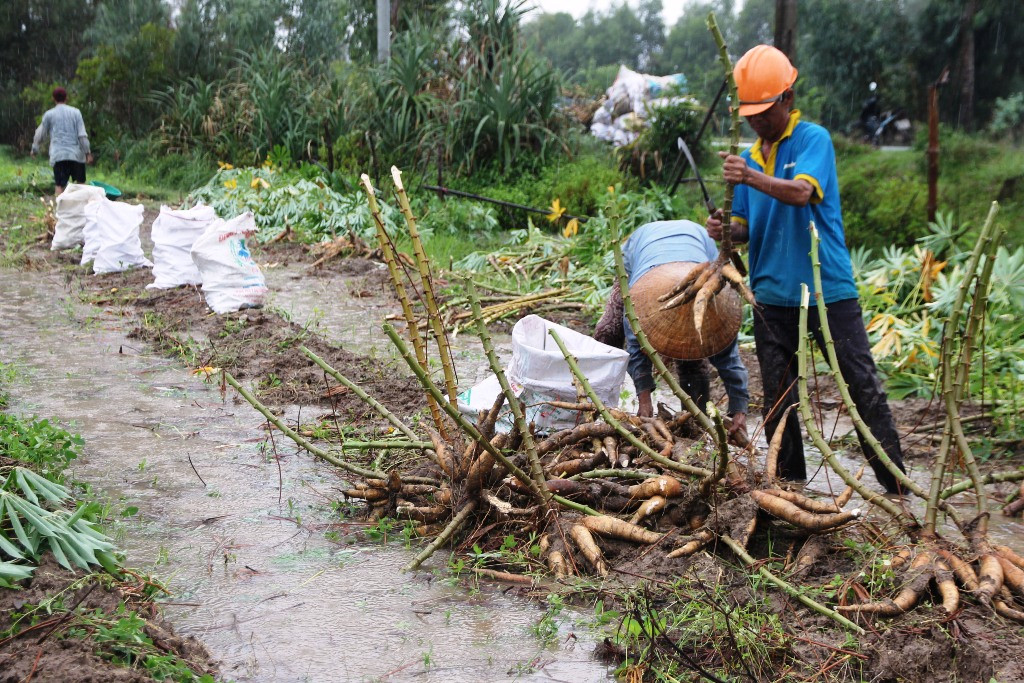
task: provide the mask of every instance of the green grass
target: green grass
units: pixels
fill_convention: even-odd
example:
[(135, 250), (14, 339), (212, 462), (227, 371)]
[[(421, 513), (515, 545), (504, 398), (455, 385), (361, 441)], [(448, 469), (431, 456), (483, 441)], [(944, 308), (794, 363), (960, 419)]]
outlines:
[[(11, 196), (29, 194), (37, 198), (42, 195), (53, 195), (53, 179), (52, 170), (44, 153), (33, 158), (28, 156), (15, 156), (8, 146), (0, 146), (0, 195), (6, 202)], [(136, 198), (175, 202), (184, 197), (185, 191), (162, 183), (151, 173), (129, 174), (105, 164), (88, 166), (86, 179), (103, 181), (120, 189), (125, 199), (132, 200)], [(167, 162), (159, 160), (153, 160), (154, 168)], [(206, 175), (211, 175), (217, 169), (211, 166)], [(6, 221), (6, 211), (0, 214), (0, 220)]]
[[(888, 245), (908, 246), (918, 237), (927, 233), (926, 207), (927, 199), (925, 151), (922, 143), (907, 151), (879, 151), (866, 146), (836, 139), (836, 151), (847, 241), (850, 246), (864, 246), (877, 251)], [(952, 214), (955, 224), (980, 228), (992, 201), (999, 200), (1001, 207), (999, 220), (1007, 232), (1006, 245), (1024, 245), (1024, 167), (1020, 162), (1021, 149), (1007, 144), (998, 144), (976, 136), (969, 136), (943, 131), (940, 147), (940, 177), (938, 187), (938, 211)]]

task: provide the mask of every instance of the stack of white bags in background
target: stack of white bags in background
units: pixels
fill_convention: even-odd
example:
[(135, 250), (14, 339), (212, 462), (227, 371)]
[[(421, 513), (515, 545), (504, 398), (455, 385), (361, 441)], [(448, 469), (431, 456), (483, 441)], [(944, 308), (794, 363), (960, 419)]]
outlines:
[(62, 250), (82, 245), (82, 265), (92, 262), (95, 274), (117, 272), (137, 267), (153, 267), (154, 282), (146, 288), (166, 289), (184, 285), (201, 285), (208, 304), (217, 314), (262, 306), (268, 293), (264, 277), (248, 250), (246, 238), (257, 232), (253, 214), (246, 212), (227, 221), (217, 217), (213, 207), (198, 205), (190, 209), (175, 210), (163, 205), (152, 229), (154, 264), (143, 255), (139, 229), (143, 220), (144, 206), (106, 200), (103, 188), (71, 183), (56, 200), (56, 226), (51, 250)]
[(617, 147), (632, 143), (647, 124), (648, 120), (658, 108), (686, 99), (676, 94), (687, 86), (685, 76), (680, 73), (662, 76), (639, 73), (621, 65), (613, 83), (606, 91), (606, 100), (594, 114), (590, 128), (591, 134), (597, 138), (611, 142)]

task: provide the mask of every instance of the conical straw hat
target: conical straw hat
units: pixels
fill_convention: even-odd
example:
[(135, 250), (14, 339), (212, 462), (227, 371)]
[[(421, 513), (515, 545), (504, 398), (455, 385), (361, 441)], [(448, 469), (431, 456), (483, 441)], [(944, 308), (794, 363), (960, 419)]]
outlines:
[(693, 301), (668, 310), (660, 310), (664, 303), (658, 301), (658, 297), (670, 291), (697, 264), (690, 262), (672, 262), (651, 268), (630, 289), (630, 295), (640, 324), (654, 349), (663, 355), (674, 359), (693, 360), (709, 357), (725, 349), (737, 336), (741, 320), (741, 301), (735, 290), (727, 284), (707, 305), (700, 336), (698, 336), (693, 317)]

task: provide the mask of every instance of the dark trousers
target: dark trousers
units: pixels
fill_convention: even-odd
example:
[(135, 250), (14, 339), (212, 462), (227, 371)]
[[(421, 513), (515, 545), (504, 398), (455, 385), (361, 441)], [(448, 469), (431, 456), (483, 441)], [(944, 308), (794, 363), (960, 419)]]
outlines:
[(680, 386), (691, 398), (696, 406), (703, 411), (707, 410), (706, 405), (710, 398), (710, 379), (709, 364), (704, 358), (695, 360), (675, 360), (675, 367)]
[[(856, 298), (831, 303), (827, 308), (828, 323), (833, 338), (840, 371), (848, 386), (850, 394), (860, 414), (891, 460), (904, 472), (901, 447), (884, 390), (878, 377), (862, 318), (861, 309)], [(787, 406), (798, 402), (796, 351), (798, 347), (800, 309), (796, 307), (782, 307), (760, 304), (754, 312), (754, 333), (757, 354), (762, 376), (764, 399), (763, 411), (766, 437), (770, 441)], [(798, 416), (795, 407), (787, 419), (778, 462), (778, 476), (787, 479), (806, 479), (806, 468)], [(895, 479), (861, 437), (861, 447), (880, 484), (889, 492), (898, 492), (899, 488)], [(812, 306), (808, 312), (808, 327), (820, 349), (825, 350), (825, 344), (820, 329), (817, 309)]]

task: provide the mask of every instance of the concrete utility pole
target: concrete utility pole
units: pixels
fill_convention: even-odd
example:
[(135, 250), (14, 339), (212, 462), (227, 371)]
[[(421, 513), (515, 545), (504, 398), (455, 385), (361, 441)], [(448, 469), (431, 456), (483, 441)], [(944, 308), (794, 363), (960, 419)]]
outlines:
[(390, 0), (377, 0), (376, 4), (377, 34), (377, 62), (384, 63), (390, 60), (390, 40), (391, 4)]
[(797, 10), (797, 0), (776, 0), (774, 46), (787, 55), (791, 62), (795, 62), (796, 50)]

